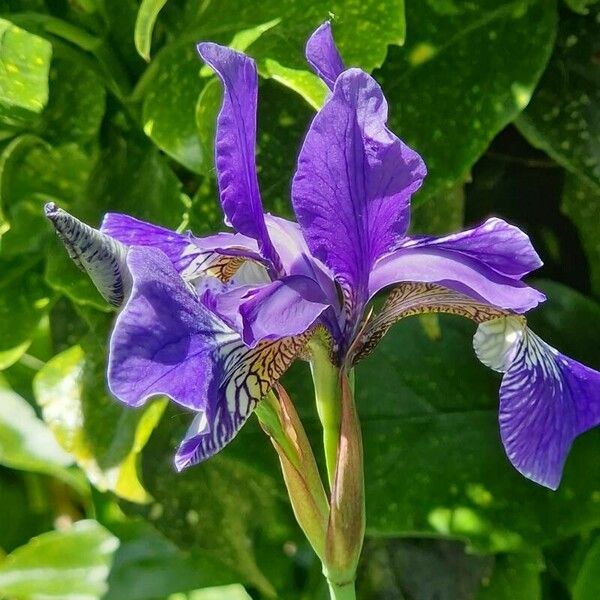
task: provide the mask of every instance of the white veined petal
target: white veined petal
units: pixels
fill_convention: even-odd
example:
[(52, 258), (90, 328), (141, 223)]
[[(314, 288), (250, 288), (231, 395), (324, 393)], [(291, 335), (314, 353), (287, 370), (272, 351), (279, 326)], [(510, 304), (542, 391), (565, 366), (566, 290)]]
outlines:
[(483, 364), (496, 371), (504, 373), (508, 370), (513, 362), (521, 341), (525, 333), (526, 325), (524, 318), (517, 316), (507, 316), (480, 323), (473, 339), (473, 347), (478, 358)]

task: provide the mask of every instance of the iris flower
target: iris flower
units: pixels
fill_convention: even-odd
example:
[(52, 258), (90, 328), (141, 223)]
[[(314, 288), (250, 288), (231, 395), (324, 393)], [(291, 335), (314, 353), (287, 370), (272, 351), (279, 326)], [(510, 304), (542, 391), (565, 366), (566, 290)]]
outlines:
[[(242, 53), (211, 43), (199, 43), (198, 54), (216, 73), (223, 84), (224, 96), (216, 131), (216, 171), (226, 224), (235, 230), (203, 238), (178, 233), (120, 214), (107, 214), (98, 233), (52, 204), (45, 210), (74, 259), (85, 269), (109, 301), (121, 306), (110, 341), (108, 380), (111, 393), (129, 406), (140, 406), (154, 395), (166, 395), (197, 414), (175, 457), (180, 469), (207, 459), (231, 440), (259, 402), (297, 356), (306, 356), (308, 339), (319, 334), (328, 346), (329, 360), (344, 373), (369, 353), (393, 323), (418, 313), (442, 312), (465, 316), (478, 324), (473, 346), (482, 363), (503, 374), (500, 390), (500, 434), (509, 460), (524, 476), (555, 490), (573, 438), (600, 422), (600, 374), (553, 349), (528, 328), (524, 314), (546, 298), (522, 279), (543, 264), (525, 234), (516, 227), (495, 217), (472, 229), (442, 237), (409, 236), (410, 200), (427, 175), (423, 159), (387, 128), (388, 106), (379, 84), (367, 73), (357, 68), (345, 68), (327, 22), (313, 32), (306, 46), (307, 61), (331, 91), (311, 123), (301, 148), (291, 190), (297, 224), (263, 212), (255, 164), (257, 73), (254, 61)], [(379, 292), (388, 294), (382, 310), (373, 316), (369, 303)]]

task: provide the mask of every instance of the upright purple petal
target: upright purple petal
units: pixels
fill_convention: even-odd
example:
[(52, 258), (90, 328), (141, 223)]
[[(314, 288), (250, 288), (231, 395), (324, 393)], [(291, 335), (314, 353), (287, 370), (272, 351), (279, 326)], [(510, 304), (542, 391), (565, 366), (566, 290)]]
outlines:
[(278, 339), (289, 336), (293, 336), (305, 333), (313, 326), (321, 314), (330, 306), (323, 291), (312, 278), (294, 274), (248, 292), (238, 308), (242, 318), (244, 343), (252, 347), (264, 339)]
[(433, 237), (409, 238), (401, 243), (401, 247), (407, 247), (436, 248), (458, 252), (477, 259), (502, 274), (519, 279), (543, 265), (542, 261), (532, 245), (528, 236), (518, 228), (498, 218), (490, 218), (481, 225), (472, 229), (442, 237)]
[(388, 285), (404, 282), (417, 282), (437, 284), (465, 295), (470, 298), (499, 308), (511, 310), (518, 313), (524, 313), (546, 299), (543, 294), (511, 276), (507, 276), (494, 269), (485, 262), (466, 253), (436, 247), (425, 246), (401, 248), (378, 260), (371, 274), (369, 289), (371, 296)]
[(224, 86), (223, 102), (217, 121), (215, 160), (221, 200), (226, 219), (238, 232), (257, 240), (262, 255), (273, 264), (275, 269), (279, 270), (279, 260), (267, 232), (259, 189), (255, 163), (257, 94), (258, 86), (256, 65), (252, 59), (245, 55), (229, 48), (208, 42), (198, 44), (197, 48), (201, 58), (217, 73)]
[(576, 361), (559, 353), (526, 327), (523, 319), (508, 317), (481, 324), (473, 341), (476, 352), (481, 361), (504, 374), (500, 390), (500, 428), (502, 440), (511, 463), (527, 478), (552, 489), (558, 487), (569, 450), (575, 437), (600, 423), (600, 374)]
[(408, 228), (410, 197), (421, 185), (426, 172), (425, 165), (418, 155), (386, 128), (387, 104), (380, 88), (373, 78), (359, 69), (348, 69), (338, 77), (332, 94), (314, 119), (301, 149), (292, 186), (292, 199), (297, 218), (312, 253), (332, 270), (345, 291), (351, 313), (355, 318), (368, 298), (368, 274), (376, 260), (399, 243)]
[(344, 65), (333, 38), (330, 22), (325, 22), (315, 30), (308, 40), (305, 49), (305, 54), (307, 61), (316, 73), (330, 89), (333, 89), (336, 79), (344, 70)]

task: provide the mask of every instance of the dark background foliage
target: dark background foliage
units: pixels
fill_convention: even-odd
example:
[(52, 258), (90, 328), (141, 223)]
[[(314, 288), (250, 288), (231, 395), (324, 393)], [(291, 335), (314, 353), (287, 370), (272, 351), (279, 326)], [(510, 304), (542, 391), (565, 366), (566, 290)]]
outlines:
[[(330, 17), (346, 63), (373, 71), (388, 96), (391, 128), (422, 154), (430, 170), (425, 187), (414, 197), (413, 231), (439, 234), (472, 225), (495, 213), (528, 232), (545, 263), (532, 282), (546, 292), (550, 300), (530, 317), (535, 331), (570, 355), (600, 369), (600, 6), (593, 0), (411, 0), (281, 0), (197, 0), (0, 0), (0, 594), (10, 598), (208, 599), (213, 598), (324, 598), (319, 566), (294, 523), (272, 449), (253, 420), (223, 454), (178, 476), (172, 469), (172, 452), (190, 417), (160, 400), (140, 411), (125, 410), (106, 394), (104, 379), (107, 336), (114, 316), (85, 277), (72, 265), (42, 215), (42, 205), (50, 199), (94, 225), (108, 209), (124, 212), (173, 228), (203, 233), (222, 227), (213, 174), (212, 141), (221, 88), (195, 57), (194, 42), (204, 38), (232, 45), (256, 57), (261, 74), (258, 151), (259, 176), (266, 205), (279, 214), (290, 214), (289, 187), (299, 143), (325, 91), (303, 64), (303, 41), (316, 25)], [(367, 541), (359, 572), (359, 597), (416, 600), (596, 600), (600, 595), (600, 430), (588, 432), (575, 442), (560, 489), (552, 493), (520, 477), (508, 464), (499, 440), (496, 410), (499, 378), (476, 362), (471, 349), (472, 325), (453, 318), (415, 318), (399, 324), (357, 372), (359, 408), (364, 430), (367, 486)], [(318, 436), (306, 365), (297, 363), (284, 379), (309, 431)]]

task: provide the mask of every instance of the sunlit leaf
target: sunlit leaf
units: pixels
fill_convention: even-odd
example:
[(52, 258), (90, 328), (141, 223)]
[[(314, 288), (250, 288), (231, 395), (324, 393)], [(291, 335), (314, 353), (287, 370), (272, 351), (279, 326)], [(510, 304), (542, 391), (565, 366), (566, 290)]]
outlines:
[(33, 409), (22, 397), (17, 394), (0, 378), (0, 463), (13, 469), (52, 474), (58, 472), (72, 464), (72, 458), (59, 446), (45, 423), (37, 417)]
[(135, 26), (135, 31), (134, 35), (135, 45), (138, 52), (146, 61), (150, 61), (150, 50), (152, 38), (152, 34), (156, 20), (160, 11), (168, 0), (143, 0), (138, 11)]
[(16, 26), (4, 19), (0, 19), (0, 54), (3, 58), (0, 62), (0, 122), (15, 125), (27, 122), (42, 111), (48, 100), (48, 74), (52, 51), (51, 43)]
[(9, 596), (29, 599), (92, 600), (101, 596), (107, 588), (106, 582), (113, 554), (119, 544), (118, 540), (96, 522), (91, 520), (77, 522), (71, 529), (49, 532), (32, 539), (29, 543), (15, 550), (0, 565), (0, 592)]
[(81, 346), (76, 346), (55, 356), (34, 377), (34, 392), (44, 418), (61, 446), (74, 457), (77, 463), (86, 473), (90, 481), (100, 490), (110, 490), (121, 497), (134, 502), (146, 502), (150, 500), (137, 475), (138, 456), (163, 413), (164, 403), (157, 401), (144, 410), (136, 411), (122, 407), (106, 393), (104, 379), (104, 345), (101, 346), (99, 356), (94, 356), (94, 350), (98, 353), (96, 343), (89, 341), (90, 350), (86, 353)]

